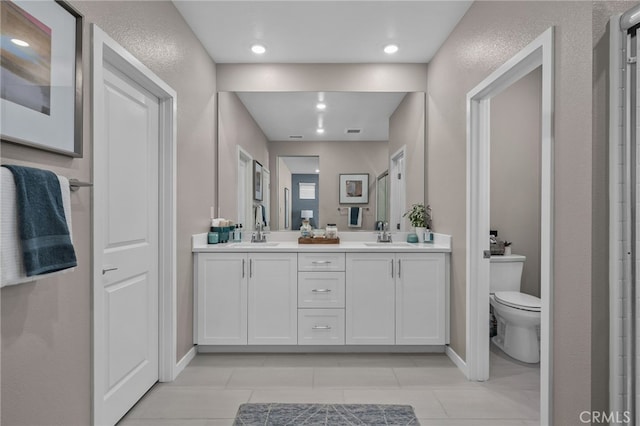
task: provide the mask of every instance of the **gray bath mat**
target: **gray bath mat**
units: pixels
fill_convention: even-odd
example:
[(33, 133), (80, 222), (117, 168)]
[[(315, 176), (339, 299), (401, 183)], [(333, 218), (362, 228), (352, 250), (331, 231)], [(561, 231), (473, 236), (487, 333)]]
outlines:
[(293, 404), (271, 403), (247, 403), (240, 406), (233, 425), (238, 426), (370, 426), (419, 426), (419, 423), (411, 406), (405, 405), (351, 404)]

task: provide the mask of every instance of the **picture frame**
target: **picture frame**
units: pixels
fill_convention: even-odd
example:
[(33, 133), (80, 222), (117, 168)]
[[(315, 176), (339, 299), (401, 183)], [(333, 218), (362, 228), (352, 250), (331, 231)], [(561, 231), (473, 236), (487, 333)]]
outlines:
[(284, 229), (289, 229), (290, 225), (290, 215), (291, 217), (290, 208), (290, 192), (289, 188), (284, 187)]
[(83, 16), (69, 4), (61, 0), (31, 1), (13, 0), (0, 2), (3, 20), (0, 30), (0, 34), (5, 41), (0, 48), (0, 71), (2, 75), (0, 82), (0, 100), (2, 112), (0, 119), (0, 140), (24, 145), (73, 157), (82, 157), (82, 38)]
[(262, 175), (263, 169), (262, 164), (255, 160), (254, 159), (253, 166), (253, 182), (254, 196), (254, 200), (259, 201), (263, 201)]
[(369, 190), (369, 173), (363, 173), (359, 174), (339, 174), (339, 204), (368, 204), (369, 200), (368, 194)]

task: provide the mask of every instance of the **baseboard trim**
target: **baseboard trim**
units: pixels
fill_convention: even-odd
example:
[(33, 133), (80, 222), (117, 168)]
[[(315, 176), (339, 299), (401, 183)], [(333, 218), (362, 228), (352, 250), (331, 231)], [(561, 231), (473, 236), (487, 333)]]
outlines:
[(444, 345), (197, 345), (197, 352), (200, 353), (442, 353), (446, 350)]
[(196, 346), (194, 345), (182, 358), (176, 365), (174, 372), (174, 381), (178, 376), (195, 357), (197, 353)]
[(450, 358), (455, 365), (462, 371), (466, 378), (467, 376), (468, 378), (468, 371), (466, 363), (451, 347), (450, 345), (446, 345), (445, 350), (446, 355)]

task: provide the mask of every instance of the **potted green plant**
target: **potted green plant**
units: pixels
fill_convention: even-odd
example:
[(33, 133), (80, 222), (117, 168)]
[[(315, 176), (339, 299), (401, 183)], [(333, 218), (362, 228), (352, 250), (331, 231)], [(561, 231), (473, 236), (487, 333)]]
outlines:
[(404, 213), (403, 217), (408, 217), (411, 224), (415, 229), (415, 233), (417, 234), (419, 242), (425, 242), (425, 234), (427, 229), (430, 228), (431, 222), (430, 206), (426, 206), (422, 203), (416, 203), (411, 206), (410, 210)]

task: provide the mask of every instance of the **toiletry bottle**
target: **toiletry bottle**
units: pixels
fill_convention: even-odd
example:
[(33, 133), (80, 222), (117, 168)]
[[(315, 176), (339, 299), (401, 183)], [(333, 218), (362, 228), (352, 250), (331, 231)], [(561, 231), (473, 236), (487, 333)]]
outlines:
[(214, 231), (214, 227), (210, 227), (210, 232), (208, 232), (207, 239), (208, 244), (218, 244), (219, 242), (219, 233)]
[(242, 236), (243, 232), (243, 225), (241, 224), (239, 224), (238, 236), (238, 240), (241, 241), (242, 241), (243, 235)]

